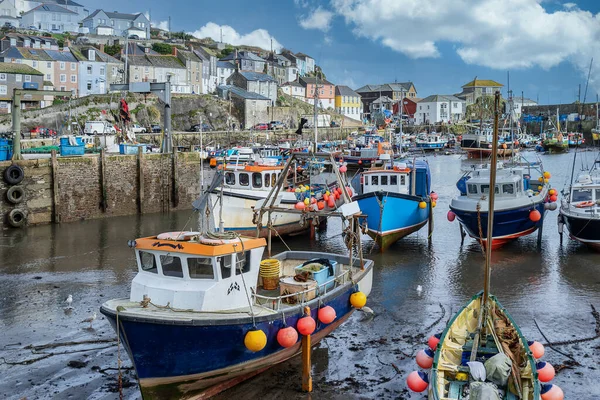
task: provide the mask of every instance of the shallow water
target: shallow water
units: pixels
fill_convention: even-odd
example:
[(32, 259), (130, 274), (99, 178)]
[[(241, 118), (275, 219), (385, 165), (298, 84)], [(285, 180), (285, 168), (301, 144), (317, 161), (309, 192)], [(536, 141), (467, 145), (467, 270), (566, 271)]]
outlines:
[[(116, 389), (117, 345), (105, 341), (115, 338), (114, 332), (97, 310), (105, 299), (128, 296), (129, 283), (135, 273), (133, 254), (125, 243), (131, 238), (179, 229), (194, 220), (190, 211), (163, 215), (146, 215), (4, 231), (0, 239), (0, 355), (0, 398), (72, 398), (117, 399)], [(343, 326), (319, 344), (314, 353), (314, 398), (424, 398), (406, 391), (405, 376), (416, 367), (414, 356), (430, 334), (441, 331), (450, 315), (483, 287), (483, 257), (479, 244), (467, 237), (461, 247), (458, 223), (445, 220), (449, 202), (457, 192), (454, 184), (463, 170), (475, 162), (453, 156), (428, 156), (432, 172), (433, 188), (440, 196), (435, 211), (435, 231), (429, 243), (426, 228), (393, 245), (382, 255), (367, 236), (362, 237), (365, 256), (376, 261), (373, 288), (368, 303), (376, 315), (371, 319), (358, 312)], [(600, 308), (600, 255), (566, 237), (560, 246), (555, 211), (548, 213), (544, 226), (541, 249), (537, 249), (536, 234), (510, 243), (493, 254), (492, 291), (512, 315), (528, 338), (545, 341), (535, 324), (534, 318), (550, 341), (562, 341), (595, 336), (596, 322), (591, 313), (591, 305)], [(563, 345), (556, 348), (581, 362), (583, 366), (559, 371), (555, 379), (570, 400), (600, 398), (600, 371), (596, 370), (600, 339), (575, 345)], [(300, 392), (301, 374), (299, 358), (280, 365), (222, 394), (219, 398), (307, 398)], [(344, 251), (339, 222), (332, 220), (311, 244), (305, 237), (285, 238), (291, 249), (334, 251)], [(541, 156), (554, 188), (562, 189), (570, 178), (572, 154)], [(139, 394), (127, 355), (123, 353), (124, 379), (131, 385), (124, 389), (125, 398), (138, 399)], [(78, 341), (97, 340), (102, 342), (34, 351), (24, 346)], [(547, 347), (544, 359), (557, 366), (569, 359)], [(48, 353), (59, 353), (27, 365), (9, 365), (2, 362), (19, 362), (43, 357)], [(99, 315), (92, 328), (79, 322), (95, 311)], [(73, 311), (65, 310), (64, 298), (73, 294)], [(274, 243), (274, 252), (286, 249), (277, 238)], [(591, 162), (594, 153), (584, 153), (578, 158)], [(84, 365), (66, 366), (70, 361), (83, 361)], [(419, 295), (416, 289), (418, 284), (424, 289)], [(526, 153), (532, 161), (536, 154)]]

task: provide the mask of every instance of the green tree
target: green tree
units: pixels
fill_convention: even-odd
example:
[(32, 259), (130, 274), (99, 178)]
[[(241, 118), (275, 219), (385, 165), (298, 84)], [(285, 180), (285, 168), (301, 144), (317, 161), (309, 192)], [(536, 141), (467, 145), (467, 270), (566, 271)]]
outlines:
[(170, 45), (166, 43), (154, 43), (152, 46), (152, 50), (156, 51), (157, 53), (166, 55), (171, 54), (172, 54), (173, 50), (173, 46)]
[(108, 46), (110, 45), (105, 46), (104, 51), (107, 54), (111, 56), (115, 56), (115, 55), (120, 53), (122, 48), (119, 44), (115, 44)]

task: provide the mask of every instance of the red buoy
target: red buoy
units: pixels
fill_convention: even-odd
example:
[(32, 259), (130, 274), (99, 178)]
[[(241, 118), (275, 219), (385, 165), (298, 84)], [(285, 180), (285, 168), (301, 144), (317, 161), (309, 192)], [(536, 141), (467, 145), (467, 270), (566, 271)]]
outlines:
[(455, 220), (456, 216), (456, 215), (453, 211), (449, 210), (447, 214), (447, 218), (449, 222), (453, 222)]
[(328, 201), (327, 204), (329, 208), (334, 208), (335, 206), (335, 196), (330, 196)]
[(556, 202), (558, 198), (556, 194), (552, 195), (551, 195), (549, 199), (550, 199), (550, 202)]
[(316, 198), (312, 197), (310, 199), (310, 203), (313, 204), (315, 204), (317, 202)]
[(297, 202), (295, 206), (296, 209), (299, 210), (304, 210), (305, 206), (304, 202)]
[(307, 316), (300, 318), (297, 323), (297, 329), (299, 333), (305, 336), (312, 334), (315, 331), (316, 327), (316, 323), (314, 319), (310, 316)]
[(347, 167), (346, 165), (342, 165), (341, 167), (340, 165), (339, 171), (342, 173), (346, 173), (347, 171)]
[(330, 196), (330, 194), (329, 196), (326, 192), (323, 196), (323, 200), (325, 200), (327, 202), (329, 200)]
[(318, 310), (318, 317), (319, 321), (325, 324), (329, 324), (335, 320), (336, 316), (336, 312), (334, 308), (330, 306), (326, 306), (321, 308)]
[(530, 350), (532, 353), (534, 358), (537, 359), (541, 359), (543, 356), (545, 352), (544, 346), (540, 343), (536, 341), (528, 341), (528, 345)]
[(319, 201), (317, 204), (318, 211), (319, 210), (323, 210), (325, 207), (325, 202), (323, 201)]
[(547, 362), (539, 362), (536, 364), (536, 368), (538, 373), (539, 380), (542, 382), (550, 382), (555, 376), (555, 370), (553, 366), (549, 363)]
[(433, 191), (430, 194), (431, 199), (434, 199), (432, 200), (437, 201), (439, 197), (437, 193)]
[(564, 400), (564, 394), (562, 390), (559, 386), (551, 384), (542, 384), (541, 387), (541, 392), (540, 390), (542, 400)]
[(433, 351), (431, 349), (427, 348), (428, 349), (421, 350), (417, 353), (416, 357), (416, 361), (418, 366), (424, 369), (428, 369), (432, 367), (434, 355)]
[(537, 210), (532, 210), (529, 215), (529, 217), (532, 222), (536, 222), (540, 221), (541, 217), (541, 213)]
[(288, 348), (294, 345), (298, 340), (298, 333), (293, 327), (289, 326), (283, 328), (278, 331), (277, 336), (277, 340), (279, 344), (283, 347)]
[(420, 371), (413, 371), (408, 375), (407, 380), (407, 384), (410, 390), (417, 392), (422, 392), (427, 389), (429, 383), (428, 378), (426, 374)]
[(439, 342), (440, 342), (441, 334), (437, 333), (439, 334), (432, 335), (428, 340), (428, 344), (431, 350), (435, 351), (436, 348)]
[(352, 197), (353, 191), (352, 193), (352, 189), (348, 186), (346, 188), (347, 193), (349, 197)]

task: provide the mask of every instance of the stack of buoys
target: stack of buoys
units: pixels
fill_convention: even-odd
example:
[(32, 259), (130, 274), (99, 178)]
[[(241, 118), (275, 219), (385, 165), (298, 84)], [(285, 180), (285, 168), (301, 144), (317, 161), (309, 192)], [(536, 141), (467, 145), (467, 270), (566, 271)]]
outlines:
[(263, 288), (266, 290), (273, 290), (277, 288), (279, 284), (281, 262), (276, 259), (266, 259), (260, 262), (259, 274), (262, 279), (263, 283)]
[(548, 200), (551, 202), (556, 202), (558, 199), (558, 194), (556, 190), (554, 189), (550, 189), (548, 192)]
[[(416, 356), (416, 362), (419, 367), (426, 370), (431, 368), (433, 364), (435, 351), (440, 341), (441, 334), (434, 334), (428, 338), (428, 348), (419, 351)], [(407, 378), (407, 384), (410, 390), (421, 393), (426, 390), (429, 384), (429, 379), (427, 373), (420, 371), (412, 371)]]
[(536, 341), (529, 341), (528, 346), (533, 358), (537, 361), (535, 365), (539, 381), (542, 382), (541, 389), (541, 396), (542, 400), (564, 400), (564, 394), (561, 388), (556, 385), (546, 383), (550, 382), (555, 376), (555, 369), (549, 362), (538, 361), (544, 356), (545, 352), (544, 346), (540, 343)]

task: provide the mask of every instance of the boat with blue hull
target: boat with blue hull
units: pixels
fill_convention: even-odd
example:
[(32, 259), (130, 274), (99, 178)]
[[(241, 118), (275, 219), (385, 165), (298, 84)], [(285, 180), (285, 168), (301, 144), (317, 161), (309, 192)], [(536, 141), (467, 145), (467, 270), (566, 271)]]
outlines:
[(424, 161), (417, 161), (415, 165), (403, 163), (397, 163), (390, 169), (378, 169), (363, 171), (360, 176), (360, 190), (353, 200), (357, 201), (362, 214), (367, 216), (367, 232), (376, 242), (382, 251), (400, 239), (422, 228), (429, 220), (432, 203), (429, 195), (431, 177), (428, 164)]
[[(494, 223), (492, 233), (492, 248), (497, 248), (514, 239), (531, 234), (542, 227), (546, 210), (556, 210), (556, 205), (549, 194), (549, 173), (543, 171), (541, 164), (513, 162), (507, 165), (499, 163), (497, 170), (497, 181), (495, 189)], [(460, 191), (460, 196), (452, 200), (448, 216), (449, 220), (457, 219), (464, 230), (472, 237), (486, 245), (487, 217), (488, 212), (487, 199), (490, 190), (489, 179), (490, 165), (483, 165), (468, 172), (458, 181), (457, 186)]]
[(445, 148), (447, 146), (448, 140), (440, 134), (434, 133), (422, 133), (417, 135), (415, 143), (417, 148), (425, 150), (437, 150)]
[[(143, 399), (190, 398), (204, 398), (209, 397), (298, 354), (302, 348), (299, 338), (283, 347), (278, 341), (277, 332), (287, 327), (296, 327), (299, 319), (305, 316), (307, 306), (317, 326), (311, 336), (314, 344), (341, 325), (354, 311), (349, 297), (358, 291), (367, 296), (371, 291), (373, 262), (354, 260), (338, 254), (288, 251), (274, 256), (269, 262), (278, 264), (279, 291), (267, 287), (261, 260), (266, 243), (264, 239), (228, 235), (232, 239), (222, 239), (214, 235), (200, 235), (196, 232), (175, 232), (131, 241), (138, 264), (138, 272), (133, 281), (129, 298), (111, 300), (103, 304), (101, 309), (117, 332), (134, 365)], [(246, 347), (246, 337), (259, 331), (265, 342), (260, 349)], [(334, 320), (329, 323), (320, 322), (318, 311), (327, 305), (335, 310)], [(294, 281), (300, 271), (311, 271), (313, 279), (304, 275), (305, 281)]]

